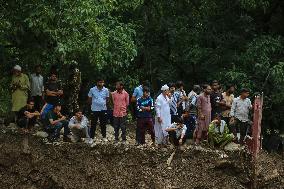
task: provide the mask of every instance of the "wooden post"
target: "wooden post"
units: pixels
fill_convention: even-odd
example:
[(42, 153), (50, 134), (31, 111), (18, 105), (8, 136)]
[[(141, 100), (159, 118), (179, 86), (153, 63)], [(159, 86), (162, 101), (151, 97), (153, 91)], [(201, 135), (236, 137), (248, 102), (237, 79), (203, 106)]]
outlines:
[(252, 131), (252, 137), (251, 146), (249, 147), (251, 155), (252, 155), (252, 176), (251, 180), (252, 182), (252, 186), (251, 188), (255, 189), (259, 186), (257, 186), (258, 166), (258, 155), (261, 148), (261, 124), (262, 116), (263, 98), (263, 94), (262, 94), (255, 97), (254, 106), (253, 122)]

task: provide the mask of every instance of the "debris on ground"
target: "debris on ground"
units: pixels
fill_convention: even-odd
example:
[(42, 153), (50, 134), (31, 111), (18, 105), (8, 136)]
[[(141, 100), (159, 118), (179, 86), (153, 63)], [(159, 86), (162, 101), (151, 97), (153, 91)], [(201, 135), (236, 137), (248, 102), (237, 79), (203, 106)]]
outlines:
[[(10, 129), (1, 129), (7, 132), (0, 132), (0, 188), (47, 189), (71, 189), (80, 188), (84, 189), (95, 188), (155, 188), (159, 189), (166, 188), (200, 188), (204, 189), (209, 188), (232, 188), (236, 189), (249, 188), (250, 182), (248, 161), (244, 155), (240, 152), (211, 149), (204, 146), (200, 146), (186, 145), (183, 150), (177, 150), (174, 148), (165, 148), (159, 149), (153, 146), (149, 145), (139, 147), (135, 146), (134, 130), (130, 130), (128, 134), (128, 143), (115, 145), (112, 141), (111, 128), (108, 129), (108, 136), (109, 142), (104, 142), (100, 140), (99, 133), (95, 144), (92, 148), (83, 142), (79, 143), (71, 143), (59, 142), (56, 144), (48, 145), (42, 141), (45, 139), (37, 135), (26, 135), (15, 133)], [(259, 169), (259, 188), (283, 188), (284, 184), (284, 171), (283, 160), (278, 156), (263, 152), (260, 154)], [(147, 138), (147, 143), (151, 139)]]

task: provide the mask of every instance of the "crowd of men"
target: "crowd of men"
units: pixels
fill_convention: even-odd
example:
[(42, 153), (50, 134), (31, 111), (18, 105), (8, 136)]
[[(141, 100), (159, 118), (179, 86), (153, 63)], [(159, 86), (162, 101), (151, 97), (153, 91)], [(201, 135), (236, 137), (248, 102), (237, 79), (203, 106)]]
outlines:
[(16, 113), (16, 121), (18, 126), (25, 132), (29, 132), (39, 120), (42, 124), (44, 129), (48, 134), (48, 138), (51, 143), (60, 140), (60, 132), (63, 128), (63, 141), (68, 142), (79, 142), (83, 140), (89, 144), (93, 144), (96, 137), (96, 127), (99, 122), (102, 137), (104, 142), (108, 142), (106, 128), (111, 113), (111, 121), (114, 131), (114, 143), (120, 142), (120, 129), (121, 131), (121, 142), (125, 145), (127, 138), (127, 117), (130, 103), (135, 103), (135, 108), (133, 116), (136, 121), (136, 145), (145, 145), (145, 137), (146, 131), (151, 136), (152, 144), (161, 147), (165, 147), (170, 143), (177, 147), (184, 144), (186, 140), (192, 138), (195, 144), (198, 145), (205, 140), (213, 147), (222, 147), (231, 142), (243, 144), (250, 134), (250, 121), (249, 116), (252, 105), (248, 97), (250, 93), (248, 89), (241, 89), (239, 97), (234, 98), (235, 85), (229, 85), (224, 88), (215, 80), (210, 84), (194, 85), (192, 90), (187, 94), (182, 81), (166, 84), (161, 87), (160, 93), (155, 100), (151, 97), (149, 85), (146, 81), (135, 88), (131, 97), (124, 88), (123, 82), (117, 81), (115, 85), (115, 91), (112, 92), (106, 87), (103, 79), (98, 79), (95, 86), (89, 89), (87, 96), (88, 105), (91, 111), (89, 115), (84, 115), (85, 111), (79, 105), (79, 92), (81, 85), (81, 73), (76, 67), (70, 66), (70, 74), (64, 88), (62, 86), (57, 74), (57, 70), (52, 67), (46, 82), (41, 73), (41, 66), (36, 66), (34, 72), (29, 77), (23, 73), (21, 67), (17, 65), (13, 68), (13, 74), (11, 86), (12, 94), (12, 111)]

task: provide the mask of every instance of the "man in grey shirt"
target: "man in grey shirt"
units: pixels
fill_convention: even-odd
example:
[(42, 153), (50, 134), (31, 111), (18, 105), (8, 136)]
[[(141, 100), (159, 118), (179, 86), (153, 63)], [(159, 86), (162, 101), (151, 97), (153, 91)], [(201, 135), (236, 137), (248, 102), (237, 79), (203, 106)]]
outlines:
[(76, 112), (74, 116), (70, 119), (69, 124), (70, 125), (68, 125), (71, 131), (72, 131), (74, 142), (78, 142), (81, 141), (81, 138), (85, 138), (86, 139), (85, 142), (88, 143), (92, 143), (92, 140), (91, 142), (89, 134), (88, 129), (88, 122), (89, 124), (87, 117), (82, 114), (82, 110), (79, 109), (79, 110), (74, 111)]
[(44, 89), (43, 80), (43, 76), (41, 74), (41, 66), (39, 65), (38, 64), (35, 68), (35, 73), (32, 73), (30, 77), (31, 95), (34, 101), (34, 106), (35, 110), (40, 112), (42, 107), (43, 101), (43, 93)]
[(231, 109), (230, 116), (231, 116), (230, 123), (232, 125), (234, 125), (234, 134), (237, 138), (240, 143), (242, 144), (246, 135), (250, 134), (250, 122), (249, 115), (251, 108), (252, 110), (252, 105), (250, 100), (248, 97), (250, 93), (248, 89), (242, 89), (241, 92), (240, 96), (234, 99)]

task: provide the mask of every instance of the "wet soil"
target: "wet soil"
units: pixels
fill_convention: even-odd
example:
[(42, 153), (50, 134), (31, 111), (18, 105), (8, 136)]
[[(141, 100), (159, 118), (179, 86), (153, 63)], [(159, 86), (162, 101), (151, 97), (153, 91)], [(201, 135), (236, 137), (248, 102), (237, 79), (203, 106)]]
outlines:
[[(151, 188), (155, 189), (172, 188), (192, 188), (196, 189), (227, 188), (239, 189), (244, 188), (249, 188), (250, 184), (250, 179), (249, 158), (241, 152), (227, 152), (219, 151), (187, 145), (184, 151), (176, 151), (170, 165), (166, 164), (174, 149), (157, 149), (153, 147), (142, 148), (138, 148), (133, 145), (121, 145), (115, 146), (110, 142), (106, 144), (98, 144), (93, 147), (88, 146), (83, 143), (62, 143), (57, 146), (45, 144), (42, 139), (31, 135), (27, 136), (8, 130), (0, 129), (0, 188), (31, 189), (76, 189), (80, 188), (84, 189), (95, 188)], [(269, 154), (262, 152), (260, 155), (258, 179), (258, 188), (284, 188), (284, 162), (279, 155)]]

